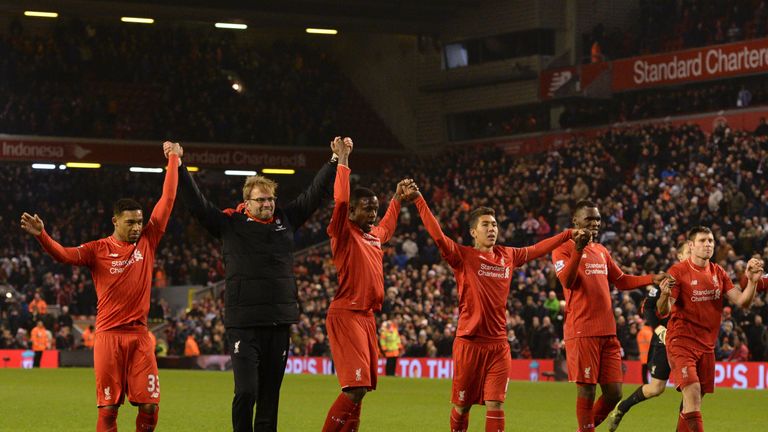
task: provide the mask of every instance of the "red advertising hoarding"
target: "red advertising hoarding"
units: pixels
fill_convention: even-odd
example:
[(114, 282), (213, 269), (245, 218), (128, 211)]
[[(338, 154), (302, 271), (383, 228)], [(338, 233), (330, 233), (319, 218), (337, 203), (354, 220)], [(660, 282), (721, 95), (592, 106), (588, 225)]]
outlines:
[(718, 79), (768, 72), (768, 38), (759, 39), (661, 54), (636, 57), (613, 61), (612, 91), (634, 90), (673, 84), (680, 84), (698, 81)]
[[(0, 350), (0, 368), (33, 368), (34, 352), (30, 350), (25, 350), (18, 349), (14, 350)], [(59, 368), (59, 352), (56, 350), (45, 350), (42, 355), (40, 366), (42, 368)]]
[[(765, 389), (768, 385), (768, 363), (750, 362), (716, 362), (715, 383), (717, 387), (727, 387), (739, 389)], [(417, 378), (444, 379), (451, 378), (453, 374), (453, 361), (449, 358), (397, 358), (396, 376), (406, 378)], [(555, 369), (553, 360), (526, 360), (514, 359), (509, 377), (511, 380), (526, 381), (541, 381), (549, 378), (545, 376), (543, 372), (551, 372)], [(334, 371), (332, 360), (324, 357), (289, 357), (286, 368), (286, 373), (293, 374), (332, 375)], [(625, 371), (624, 380), (625, 384), (642, 384), (641, 365), (639, 361), (624, 361)], [(384, 375), (386, 359), (380, 358), (378, 366), (378, 375)]]

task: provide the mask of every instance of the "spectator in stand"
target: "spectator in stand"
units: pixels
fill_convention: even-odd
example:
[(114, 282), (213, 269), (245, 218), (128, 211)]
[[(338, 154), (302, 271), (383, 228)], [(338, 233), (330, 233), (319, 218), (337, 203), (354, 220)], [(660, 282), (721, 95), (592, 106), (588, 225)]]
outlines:
[(47, 313), (47, 303), (41, 297), (40, 293), (35, 293), (33, 301), (29, 303), (29, 307), (28, 307), (30, 314), (32, 314), (33, 319), (42, 319)]
[(726, 361), (731, 362), (744, 362), (749, 361), (749, 351), (748, 347), (740, 334), (737, 334), (734, 340), (735, 344), (731, 352)]
[(55, 346), (57, 350), (69, 350), (73, 349), (74, 345), (74, 338), (71, 332), (71, 328), (68, 326), (62, 326), (59, 331), (56, 337), (55, 342)]
[(738, 93), (737, 98), (736, 106), (739, 108), (745, 108), (750, 106), (752, 99), (752, 95), (750, 91), (743, 85), (742, 85)]

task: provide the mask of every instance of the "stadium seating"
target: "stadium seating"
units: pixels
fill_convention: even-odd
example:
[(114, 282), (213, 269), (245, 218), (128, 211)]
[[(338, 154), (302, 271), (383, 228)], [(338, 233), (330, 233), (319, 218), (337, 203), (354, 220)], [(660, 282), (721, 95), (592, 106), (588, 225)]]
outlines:
[[(569, 226), (571, 205), (588, 196), (598, 202), (603, 218), (601, 242), (610, 248), (624, 270), (637, 275), (665, 270), (675, 261), (675, 247), (688, 227), (702, 223), (712, 227), (719, 245), (714, 259), (736, 278), (744, 259), (754, 251), (768, 257), (768, 185), (763, 173), (768, 141), (765, 137), (721, 126), (708, 136), (695, 126), (675, 127), (662, 123), (626, 128), (608, 128), (594, 139), (578, 138), (554, 152), (516, 158), (493, 146), (454, 149), (438, 155), (405, 158), (374, 173), (362, 173), (359, 183), (372, 187), (386, 203), (400, 178), (415, 178), (447, 235), (465, 244), (469, 238), (465, 229), (469, 209), (480, 204), (496, 208), (502, 242), (514, 246), (527, 245)], [(448, 357), (458, 317), (455, 280), (421, 223), (413, 206), (405, 205), (401, 214), (397, 234), (385, 250), (385, 301), (380, 319), (396, 319), (407, 353)], [(14, 224), (23, 209), (40, 213), (54, 236), (66, 244), (75, 244), (111, 233), (108, 214), (112, 191), (119, 187), (128, 195), (144, 197), (143, 204), (150, 205), (158, 193), (159, 182), (138, 181), (137, 174), (116, 173), (94, 180), (96, 173), (69, 170), (42, 174), (18, 163), (0, 166), (0, 194), (10, 198), (0, 211), (2, 219)], [(72, 314), (93, 314), (94, 300), (89, 272), (54, 264), (42, 254), (36, 242), (18, 230), (4, 230), (0, 258), (0, 284), (10, 284), (26, 298), (3, 307), (2, 326), (13, 334), (32, 325), (26, 305), (36, 291), (52, 304), (68, 299)], [(563, 322), (562, 293), (549, 260), (539, 259), (517, 270), (508, 304), (508, 329), (514, 357), (553, 357), (559, 348)], [(336, 275), (323, 234), (330, 216), (330, 204), (309, 221), (300, 234), (304, 245), (314, 245), (297, 255), (296, 268), (302, 313), (300, 322), (292, 328), (291, 355), (310, 354), (324, 328), (324, 318), (336, 286)], [(182, 204), (178, 204), (158, 254), (156, 285), (215, 283), (223, 278), (219, 246), (194, 222)], [(169, 354), (180, 354), (187, 334), (193, 333), (205, 352), (223, 352), (222, 298), (208, 298), (178, 316), (154, 307), (170, 324), (158, 338), (167, 341)], [(637, 354), (634, 336), (640, 323), (638, 313), (641, 291), (614, 295), (619, 335), (629, 359)], [(727, 319), (734, 324), (722, 334), (730, 342), (719, 349), (719, 358), (727, 358), (735, 337), (748, 338), (757, 315), (768, 321), (765, 293), (760, 295), (749, 312), (734, 308)], [(216, 203), (233, 199), (232, 187), (199, 176), (201, 186)], [(766, 347), (749, 340), (752, 359), (764, 358)], [(552, 294), (558, 301), (546, 301)], [(354, 152), (350, 162), (354, 171)]]

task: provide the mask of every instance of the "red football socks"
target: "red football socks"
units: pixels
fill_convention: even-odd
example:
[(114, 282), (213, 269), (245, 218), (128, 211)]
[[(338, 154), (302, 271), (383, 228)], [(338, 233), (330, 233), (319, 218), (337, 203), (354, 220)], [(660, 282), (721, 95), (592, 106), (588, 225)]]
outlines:
[(98, 408), (98, 415), (97, 426), (96, 428), (97, 432), (117, 432), (117, 424), (116, 420), (118, 415), (118, 409)]
[(451, 432), (466, 432), (468, 428), (469, 412), (467, 410), (464, 414), (460, 414), (455, 408), (452, 408), (450, 418), (450, 422)]
[(504, 432), (505, 423), (504, 418), (504, 410), (487, 410), (486, 417), (486, 432)]
[(159, 407), (158, 406), (152, 414), (146, 413), (140, 410), (138, 411), (136, 419), (136, 432), (150, 432), (154, 431), (157, 424), (159, 411)]
[(357, 409), (358, 405), (353, 402), (349, 397), (342, 393), (341, 393), (329, 410), (322, 432), (341, 432), (345, 424), (354, 411)]
[(578, 432), (593, 432), (595, 428), (593, 409), (594, 401), (591, 399), (577, 397), (576, 410), (579, 427)]
[(605, 420), (612, 410), (612, 407), (605, 403), (602, 394), (594, 404), (593, 409), (594, 427), (596, 427), (600, 424)]
[(347, 420), (342, 428), (340, 432), (355, 432), (359, 431), (360, 419), (362, 401), (357, 404), (356, 408), (351, 412)]
[(688, 431), (693, 432), (704, 432), (703, 421), (702, 416), (700, 411), (693, 411), (695, 412), (684, 413), (680, 415), (684, 420)]

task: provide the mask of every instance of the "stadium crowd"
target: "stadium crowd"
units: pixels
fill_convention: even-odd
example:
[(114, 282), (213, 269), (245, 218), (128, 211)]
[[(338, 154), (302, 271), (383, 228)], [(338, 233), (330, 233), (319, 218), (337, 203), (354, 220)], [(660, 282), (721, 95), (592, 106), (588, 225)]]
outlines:
[(0, 35), (0, 129), (11, 134), (157, 140), (168, 138), (183, 141), (251, 143), (296, 146), (324, 145), (335, 124), (350, 124), (349, 132), (365, 139), (368, 147), (400, 145), (326, 53), (301, 42), (276, 41), (270, 46), (261, 46), (259, 41), (237, 39), (232, 32), (191, 27), (159, 25), (146, 27), (109, 24), (70, 19), (42, 28), (25, 28), (20, 20), (13, 20), (8, 29)]
[(662, 0), (640, 0), (638, 4), (635, 26), (627, 28), (611, 27), (607, 28), (604, 24), (597, 24), (589, 36), (589, 43), (584, 50), (591, 50), (590, 57), (594, 62), (594, 43), (599, 45), (598, 51), (601, 57), (609, 60), (633, 56), (658, 53), (765, 37), (768, 24), (768, 4), (763, 0), (712, 1), (688, 0), (674, 2)]
[[(768, 138), (745, 131), (734, 131), (723, 123), (709, 136), (694, 126), (651, 125), (610, 128), (596, 138), (576, 138), (555, 151), (517, 158), (496, 147), (459, 148), (427, 157), (408, 157), (373, 174), (360, 173), (360, 182), (378, 192), (383, 204), (393, 193), (397, 180), (413, 176), (448, 236), (461, 243), (470, 240), (466, 228), (469, 208), (484, 204), (496, 209), (503, 244), (525, 246), (569, 227), (573, 203), (587, 197), (597, 200), (604, 220), (600, 240), (628, 273), (641, 274), (666, 270), (675, 261), (676, 247), (688, 227), (699, 224), (711, 226), (718, 244), (714, 259), (737, 281), (746, 260), (753, 252), (768, 258), (768, 187), (764, 175)], [(450, 356), (458, 316), (455, 280), (411, 205), (403, 205), (396, 236), (385, 250), (385, 300), (379, 324), (395, 323), (402, 342), (401, 356)], [(54, 237), (72, 245), (109, 233), (109, 200), (118, 183), (126, 194), (144, 198), (143, 204), (150, 206), (157, 185), (139, 181), (130, 174), (103, 177), (103, 181), (93, 182), (93, 173), (61, 172), (41, 174), (21, 165), (0, 166), (1, 192), (11, 200), (0, 210), (2, 218), (12, 224), (24, 208), (41, 214)], [(23, 295), (15, 302), (2, 305), (3, 347), (24, 344), (28, 330), (35, 325), (35, 294), (49, 304), (67, 305), (72, 314), (92, 314), (95, 302), (90, 276), (78, 269), (56, 265), (43, 255), (38, 245), (12, 230), (5, 230), (0, 257), (0, 284), (10, 284)], [(563, 294), (549, 259), (540, 259), (518, 269), (508, 304), (508, 337), (513, 357), (553, 358), (561, 346), (563, 319)], [(329, 355), (324, 319), (337, 284), (328, 244), (321, 242), (330, 215), (330, 203), (303, 228), (301, 235), (315, 244), (297, 255), (296, 270), (302, 315), (299, 323), (292, 328), (291, 355)], [(155, 283), (159, 287), (172, 284), (213, 284), (222, 278), (219, 248), (188, 215), (182, 204), (177, 204), (158, 256)], [(168, 354), (182, 354), (190, 334), (202, 353), (224, 353), (221, 298), (208, 297), (176, 316), (154, 299), (151, 316), (166, 318), (167, 325), (157, 336)], [(764, 293), (760, 293), (749, 311), (725, 308), (717, 359), (766, 359), (768, 307)], [(613, 293), (618, 332), (627, 359), (638, 358), (637, 333), (642, 323), (639, 311), (644, 292)], [(217, 203), (237, 198), (237, 189), (201, 174), (200, 184)], [(58, 334), (62, 325), (51, 317), (45, 321), (51, 331)], [(37, 185), (24, 191), (13, 186), (19, 182)], [(350, 163), (354, 173), (354, 153)]]

